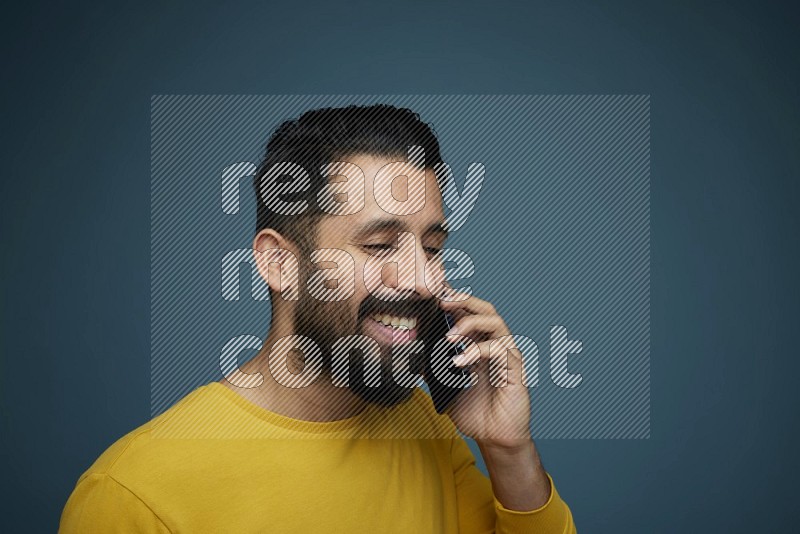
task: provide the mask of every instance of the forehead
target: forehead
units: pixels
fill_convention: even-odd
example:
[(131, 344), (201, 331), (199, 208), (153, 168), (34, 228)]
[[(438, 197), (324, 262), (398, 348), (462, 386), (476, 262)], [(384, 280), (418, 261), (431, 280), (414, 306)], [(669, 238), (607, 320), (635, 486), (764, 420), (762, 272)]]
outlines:
[[(407, 231), (419, 234), (436, 223), (444, 224), (444, 213), (441, 192), (433, 169), (427, 167), (424, 171), (424, 189), (407, 188), (409, 181), (404, 178), (398, 178), (392, 182), (391, 193), (395, 200), (424, 204), (423, 208), (408, 215), (399, 215), (385, 210), (386, 202), (381, 202), (375, 197), (387, 193), (386, 189), (375, 188), (375, 177), (384, 166), (398, 162), (399, 158), (359, 154), (340, 158), (339, 160), (358, 166), (364, 174), (364, 207), (356, 214), (329, 216), (324, 219), (320, 231), (325, 226), (349, 235), (377, 220), (385, 221), (390, 220)], [(344, 180), (337, 178), (332, 181)]]

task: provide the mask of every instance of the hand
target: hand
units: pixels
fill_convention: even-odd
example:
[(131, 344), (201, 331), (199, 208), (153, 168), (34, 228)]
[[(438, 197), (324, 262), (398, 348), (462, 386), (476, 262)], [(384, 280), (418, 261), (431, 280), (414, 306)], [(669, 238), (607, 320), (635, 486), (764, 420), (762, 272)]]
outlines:
[[(458, 301), (439, 300), (439, 307), (452, 315), (456, 321), (451, 332), (456, 336), (464, 336), (471, 340), (463, 354), (453, 361), (460, 367), (468, 366), (477, 373), (478, 382), (462, 392), (447, 412), (460, 432), (476, 440), (479, 445), (513, 450), (524, 447), (531, 442), (529, 427), (531, 411), (528, 388), (522, 383), (523, 363), (521, 353), (512, 340), (511, 333), (503, 320), (491, 304), (474, 296), (463, 299), (466, 295), (451, 289), (447, 292), (449, 300), (456, 296)], [(508, 377), (504, 387), (502, 379), (495, 379), (495, 386), (490, 379), (490, 369), (492, 377)], [(456, 343), (460, 337), (451, 338)]]

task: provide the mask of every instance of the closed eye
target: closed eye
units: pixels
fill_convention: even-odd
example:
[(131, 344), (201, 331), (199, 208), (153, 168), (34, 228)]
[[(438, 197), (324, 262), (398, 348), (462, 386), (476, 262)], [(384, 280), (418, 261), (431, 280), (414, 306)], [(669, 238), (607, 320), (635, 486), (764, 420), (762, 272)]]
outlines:
[[(391, 244), (366, 244), (362, 245), (363, 250), (364, 249), (371, 252), (378, 252), (391, 250), (395, 249), (395, 246)], [(424, 247), (424, 249), (429, 255), (435, 256), (441, 254), (442, 249), (435, 247)]]
[(381, 251), (391, 250), (395, 247), (390, 244), (366, 244), (361, 246), (366, 250), (374, 252)]

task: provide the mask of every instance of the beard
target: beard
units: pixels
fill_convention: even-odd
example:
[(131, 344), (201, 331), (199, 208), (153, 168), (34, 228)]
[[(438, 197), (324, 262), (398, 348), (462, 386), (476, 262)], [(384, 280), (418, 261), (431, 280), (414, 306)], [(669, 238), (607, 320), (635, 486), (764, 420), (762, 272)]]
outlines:
[[(330, 302), (317, 300), (305, 294), (295, 307), (294, 317), (295, 333), (307, 337), (316, 343), (322, 354), (322, 375), (327, 379), (332, 379), (334, 366), (333, 346), (339, 339), (352, 335), (367, 335), (364, 331), (365, 321), (374, 321), (370, 317), (380, 313), (402, 317), (417, 317), (417, 330), (424, 341), (429, 339), (428, 332), (440, 312), (434, 299), (409, 299), (401, 301), (383, 301), (368, 295), (360, 304), (357, 310), (353, 311), (349, 301), (334, 301)], [(377, 384), (371, 366), (366, 360), (372, 356), (357, 347), (348, 350), (348, 388), (363, 401), (382, 407), (391, 407), (401, 405), (410, 399), (415, 388), (397, 384), (393, 374), (393, 346), (379, 343), (380, 351), (380, 378)], [(409, 362), (409, 369), (412, 374), (418, 374), (421, 369), (421, 359), (424, 353)]]

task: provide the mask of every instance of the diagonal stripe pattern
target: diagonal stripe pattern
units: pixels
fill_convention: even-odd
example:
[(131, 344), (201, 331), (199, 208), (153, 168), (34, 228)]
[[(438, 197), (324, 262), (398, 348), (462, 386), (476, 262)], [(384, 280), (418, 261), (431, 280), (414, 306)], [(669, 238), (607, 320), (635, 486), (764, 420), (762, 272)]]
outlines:
[[(266, 337), (270, 312), (265, 285), (256, 274), (251, 248), (256, 204), (250, 184), (270, 133), (280, 123), (313, 108), (386, 103), (415, 110), (436, 129), (448, 167), (442, 172), (453, 177), (460, 190), (468, 173), (479, 174), (477, 189), (468, 193), (478, 200), (471, 212), (451, 214), (449, 226), (453, 232), (448, 247), (463, 250), (474, 263), (474, 275), (461, 283), (495, 305), (513, 332), (535, 341), (537, 386), (530, 389), (533, 413), (531, 431), (535, 438), (585, 439), (642, 439), (650, 436), (650, 99), (648, 95), (482, 96), (412, 95), (163, 96), (151, 99), (151, 414), (157, 416), (198, 386), (222, 378), (221, 366), (231, 370), (256, 352), (257, 340)], [(414, 436), (416, 428), (411, 420), (382, 437)], [(208, 421), (223, 421), (208, 413)]]

